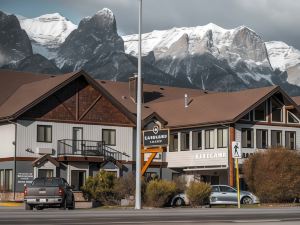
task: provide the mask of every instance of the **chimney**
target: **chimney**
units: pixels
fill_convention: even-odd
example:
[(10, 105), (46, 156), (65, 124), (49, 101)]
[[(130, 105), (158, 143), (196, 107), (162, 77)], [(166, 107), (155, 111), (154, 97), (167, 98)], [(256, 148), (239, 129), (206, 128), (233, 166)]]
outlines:
[[(137, 74), (134, 74), (134, 76), (129, 78), (129, 95), (133, 102), (136, 103), (137, 103), (137, 93), (138, 83)], [(142, 81), (142, 102), (144, 102), (143, 97), (143, 78)]]
[(184, 107), (187, 108), (188, 106), (188, 96), (186, 93), (184, 96)]

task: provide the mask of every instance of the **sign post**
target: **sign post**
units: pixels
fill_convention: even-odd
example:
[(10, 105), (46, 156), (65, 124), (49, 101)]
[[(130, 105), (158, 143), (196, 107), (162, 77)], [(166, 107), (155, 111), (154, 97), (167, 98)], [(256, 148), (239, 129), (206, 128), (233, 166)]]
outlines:
[(241, 158), (242, 158), (241, 147), (241, 143), (239, 142), (232, 142), (232, 156), (235, 160), (236, 174), (236, 180), (237, 192), (238, 208), (240, 208), (240, 194), (239, 177), (239, 168), (238, 159)]
[[(141, 175), (143, 176), (152, 162), (155, 157), (156, 157), (157, 153), (161, 153), (165, 150), (163, 149), (168, 146), (169, 142), (169, 130), (167, 129), (160, 129), (159, 126), (155, 125), (152, 130), (149, 130), (143, 131), (143, 140), (142, 161), (142, 166)], [(144, 155), (145, 153), (149, 153), (151, 154), (146, 163), (144, 163)]]

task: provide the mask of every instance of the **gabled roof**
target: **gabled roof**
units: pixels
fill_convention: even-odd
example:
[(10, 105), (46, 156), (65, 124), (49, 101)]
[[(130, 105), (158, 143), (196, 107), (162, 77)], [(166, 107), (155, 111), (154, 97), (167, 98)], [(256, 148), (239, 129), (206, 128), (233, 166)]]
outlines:
[(186, 109), (184, 106), (184, 98), (151, 104), (150, 107), (162, 117), (168, 121), (168, 127), (188, 127), (209, 125), (216, 124), (224, 124), (233, 123), (237, 121), (251, 110), (260, 104), (275, 93), (280, 92), (285, 93), (278, 86), (250, 89), (233, 92), (229, 92), (213, 93), (192, 98), (190, 104)]
[[(288, 103), (294, 106), (298, 110), (296, 102), (297, 98), (290, 98), (279, 86), (273, 86), (233, 92), (208, 92), (197, 89), (193, 89), (170, 87), (155, 85), (144, 84), (144, 102), (142, 110), (142, 118), (144, 123), (149, 122), (153, 118), (157, 119), (167, 126), (173, 128), (232, 123), (236, 122), (251, 110), (260, 104), (274, 94), (280, 92), (287, 99)], [(58, 76), (44, 75), (38, 75), (30, 73), (15, 72), (4, 70), (0, 70), (0, 121), (3, 121), (15, 119), (23, 113), (80, 76), (84, 76), (87, 81), (107, 98), (135, 124), (136, 118), (136, 105), (129, 96), (129, 86), (128, 82), (119, 82), (95, 80), (83, 71), (75, 72)], [(184, 96), (186, 93), (189, 98), (189, 104), (187, 108), (184, 107)]]
[[(84, 76), (87, 81), (91, 84), (103, 94), (117, 107), (134, 123), (135, 119), (134, 115), (128, 111), (126, 107), (121, 104), (105, 89), (96, 82), (96, 81), (83, 71), (79, 71), (61, 75), (56, 76), (31, 74), (29, 73), (12, 72), (5, 70), (0, 70), (0, 83), (3, 84), (3, 82), (7, 81), (7, 76), (13, 74), (13, 78), (10, 82), (14, 82), (14, 78), (16, 77), (21, 81), (16, 83), (18, 84), (12, 86), (8, 85), (8, 91), (3, 91), (6, 93), (7, 99), (3, 101), (0, 105), (0, 120), (4, 121), (14, 119), (16, 118), (52, 94), (80, 76)], [(5, 85), (2, 90), (6, 90)], [(29, 78), (26, 78), (28, 74)], [(21, 78), (21, 74), (23, 75)]]
[[(149, 105), (155, 103), (168, 101), (181, 98), (186, 94), (191, 97), (194, 97), (202, 95), (205, 95), (209, 92), (199, 89), (184, 88), (164, 86), (159, 85), (143, 84), (143, 94), (144, 102), (142, 110), (142, 118), (145, 119), (153, 114), (154, 112)], [(129, 92), (129, 82), (119, 82), (103, 80), (95, 80), (104, 88), (119, 102), (125, 107), (133, 114), (136, 115), (136, 105), (130, 97)]]
[(57, 167), (61, 166), (60, 165), (60, 164), (57, 160), (53, 158), (48, 154), (46, 154), (39, 158), (34, 161), (33, 161), (32, 165), (35, 167), (36, 167), (47, 161), (49, 161), (54, 165)]

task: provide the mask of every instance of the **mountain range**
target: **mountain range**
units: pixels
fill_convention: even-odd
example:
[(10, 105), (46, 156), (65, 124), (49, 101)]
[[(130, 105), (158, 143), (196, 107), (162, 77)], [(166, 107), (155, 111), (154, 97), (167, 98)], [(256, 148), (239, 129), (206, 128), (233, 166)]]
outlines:
[[(264, 42), (261, 36), (251, 29), (245, 26), (241, 26), (233, 29), (225, 29), (211, 23), (204, 26), (176, 28), (143, 34), (143, 76), (146, 83), (197, 88), (216, 91), (229, 91), (273, 85), (281, 85), (290, 95), (300, 95), (300, 51), (280, 41)], [(0, 26), (2, 35), (0, 37), (0, 64), (2, 68), (36, 72), (57, 74), (77, 70), (82, 68), (96, 78), (114, 80), (125, 81), (137, 71), (137, 53), (138, 35), (120, 36), (117, 31), (116, 20), (111, 10), (104, 8), (91, 17), (82, 18), (78, 26), (57, 13), (43, 15), (36, 18), (25, 18), (21, 16), (8, 15), (0, 11)]]

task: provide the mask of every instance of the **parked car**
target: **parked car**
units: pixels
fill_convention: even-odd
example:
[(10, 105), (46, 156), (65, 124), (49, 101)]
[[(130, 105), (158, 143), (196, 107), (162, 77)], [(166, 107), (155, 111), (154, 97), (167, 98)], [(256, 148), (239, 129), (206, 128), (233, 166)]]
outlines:
[[(210, 196), (209, 205), (234, 205), (238, 204), (237, 199), (237, 190), (227, 185), (212, 185), (212, 192)], [(253, 193), (246, 191), (241, 191), (240, 194), (240, 202), (243, 204), (255, 204), (259, 203), (259, 199)], [(188, 205), (189, 201), (187, 197), (184, 193), (182, 193), (173, 197), (171, 201), (171, 206), (179, 206)]]
[(24, 192), (24, 201), (26, 210), (31, 210), (34, 208), (38, 209), (42, 209), (48, 207), (58, 207), (62, 209), (75, 209), (75, 200), (72, 188), (74, 188), (70, 186), (65, 179), (61, 178), (52, 177), (50, 178), (38, 178), (34, 179), (31, 185), (25, 187)]

